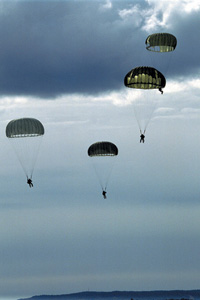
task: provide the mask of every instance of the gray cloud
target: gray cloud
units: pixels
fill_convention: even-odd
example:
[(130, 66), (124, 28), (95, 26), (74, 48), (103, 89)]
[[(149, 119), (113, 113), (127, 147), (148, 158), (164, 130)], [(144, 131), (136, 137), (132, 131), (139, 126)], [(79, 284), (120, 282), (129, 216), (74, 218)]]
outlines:
[[(40, 97), (54, 97), (66, 93), (97, 93), (122, 88), (124, 75), (134, 66), (146, 64), (149, 60), (144, 44), (147, 33), (142, 29), (145, 21), (145, 10), (141, 10), (146, 2), (134, 2), (136, 8), (131, 16), (127, 18), (121, 18), (119, 12), (126, 8), (130, 9), (132, 2), (113, 2), (112, 8), (105, 10), (100, 9), (100, 2), (77, 2), (61, 1), (57, 3), (53, 1), (33, 2), (15, 1), (17, 2), (2, 2), (2, 12), (0, 16), (0, 36), (1, 40), (0, 57), (0, 78), (1, 82), (0, 93), (6, 95), (34, 95)], [(196, 37), (195, 31), (199, 26), (198, 14), (180, 16), (174, 13), (171, 22), (174, 23), (173, 33), (177, 34), (178, 42), (177, 53), (174, 52), (173, 62), (168, 71), (169, 76), (191, 76), (199, 67), (197, 62), (199, 41)], [(187, 34), (194, 31), (194, 35)], [(191, 56), (191, 45), (193, 45)]]
[[(106, 2), (93, 1), (33, 2), (1, 1), (0, 32), (2, 43), (0, 49), (1, 94), (10, 95), (15, 97), (1, 97), (0, 146), (1, 165), (0, 172), (1, 197), (0, 202), (0, 252), (2, 259), (0, 263), (0, 291), (2, 297), (8, 295), (31, 296), (37, 294), (59, 294), (90, 289), (105, 290), (189, 289), (198, 288), (200, 271), (199, 260), (199, 172), (200, 168), (199, 153), (199, 80), (192, 81), (198, 72), (197, 48), (193, 48), (193, 56), (188, 55), (193, 43), (197, 43), (193, 28), (198, 26), (197, 13), (185, 14), (177, 10), (170, 16), (171, 28), (178, 39), (178, 46), (173, 55), (167, 75), (168, 83), (163, 96), (159, 95), (158, 108), (149, 125), (144, 146), (139, 143), (139, 131), (131, 103), (134, 99), (123, 85), (123, 76), (133, 66), (149, 63), (150, 58), (144, 47), (144, 41), (147, 33), (144, 29), (147, 17), (141, 9), (154, 7), (143, 1), (133, 2), (138, 5), (133, 9), (132, 2), (113, 2), (112, 6), (102, 7)], [(36, 117), (45, 125), (45, 134), (33, 175), (34, 188), (30, 190), (26, 183), (26, 178), (15, 154), (5, 135), (6, 124), (12, 119), (26, 116)], [(87, 155), (89, 145), (99, 140), (110, 140), (119, 147), (119, 155), (109, 181), (107, 202), (102, 199), (100, 183)], [(69, 94), (59, 98), (51, 99), (63, 93)], [(160, 11), (156, 18), (164, 20)], [(88, 97), (80, 93), (94, 93)]]

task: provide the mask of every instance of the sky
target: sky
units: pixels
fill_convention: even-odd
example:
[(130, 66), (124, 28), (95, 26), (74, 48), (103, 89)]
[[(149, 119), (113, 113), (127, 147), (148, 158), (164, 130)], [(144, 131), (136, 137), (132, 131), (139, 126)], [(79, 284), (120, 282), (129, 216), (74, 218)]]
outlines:
[[(85, 291), (142, 290), (198, 289), (200, 274), (200, 217), (200, 158), (199, 154), (200, 144), (200, 65), (199, 54), (200, 2), (194, 0), (90, 1), (82, 0), (56, 1), (0, 0), (0, 7), (0, 154), (1, 159), (0, 178), (0, 298), (16, 298), (44, 294), (61, 294)], [(29, 116), (40, 120), (44, 126), (45, 132), (39, 151), (33, 174), (34, 187), (30, 189), (26, 183), (26, 178), (12, 145), (5, 135), (5, 127), (10, 120)], [(107, 199), (103, 199), (100, 183), (91, 159), (87, 154), (88, 147), (98, 141), (109, 141), (117, 145), (119, 153), (115, 160), (107, 188)], [(124, 76), (133, 68), (140, 66), (155, 66), (167, 77), (163, 96), (157, 91), (143, 91), (124, 87)], [(169, 32), (177, 37), (176, 50), (161, 57), (148, 52), (145, 47), (146, 36), (156, 32)], [(140, 134), (135, 111), (137, 104), (140, 100), (147, 104), (151, 100), (157, 101), (146, 132), (145, 144), (140, 144), (139, 139)], [(107, 164), (102, 160), (102, 166), (106, 168)]]

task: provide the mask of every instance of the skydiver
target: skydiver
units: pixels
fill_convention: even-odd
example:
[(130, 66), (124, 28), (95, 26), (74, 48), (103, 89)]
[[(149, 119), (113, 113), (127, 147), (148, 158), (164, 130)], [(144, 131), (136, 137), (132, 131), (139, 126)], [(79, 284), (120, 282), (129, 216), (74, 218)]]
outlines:
[(106, 195), (107, 192), (104, 190), (103, 189), (102, 194), (105, 200), (107, 198)]
[(159, 90), (161, 93), (162, 95), (163, 93), (163, 92), (162, 88), (159, 88)]
[(144, 144), (145, 140), (145, 136), (144, 133), (141, 133), (140, 138), (140, 143), (143, 142)]
[(27, 183), (31, 189), (32, 186), (33, 187), (32, 179), (28, 178), (27, 179)]

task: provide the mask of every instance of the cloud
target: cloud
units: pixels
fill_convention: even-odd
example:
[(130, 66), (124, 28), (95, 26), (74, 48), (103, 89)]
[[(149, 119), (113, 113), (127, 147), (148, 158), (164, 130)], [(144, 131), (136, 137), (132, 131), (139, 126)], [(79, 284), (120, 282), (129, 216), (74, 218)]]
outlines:
[(171, 29), (172, 27), (173, 21), (173, 17), (176, 15), (189, 14), (193, 12), (196, 12), (200, 10), (200, 4), (196, 2), (198, 1), (192, 0), (194, 1), (187, 0), (183, 1), (179, 0), (177, 1), (169, 0), (171, 1), (166, 0), (162, 0), (164, 1), (158, 3), (156, 0), (147, 0), (148, 4), (149, 4), (150, 8), (146, 15), (146, 19), (145, 23), (144, 30), (148, 31), (155, 30), (161, 28), (166, 28)]
[[(88, 289), (107, 290), (119, 288), (125, 290), (136, 289), (189, 288), (199, 284), (199, 212), (199, 173), (200, 167), (199, 156), (200, 96), (199, 41), (196, 31), (200, 24), (198, 6), (186, 6), (189, 2), (168, 2), (170, 14), (166, 10), (166, 2), (148, 1), (122, 1), (0, 1), (0, 35), (2, 43), (0, 49), (0, 113), (1, 163), (0, 232), (2, 239), (0, 250), (2, 255), (0, 270), (2, 280), (0, 284), (1, 296), (9, 294), (23, 296), (38, 294), (57, 294)], [(178, 44), (166, 73), (167, 83), (162, 96), (158, 91), (145, 91), (126, 88), (123, 82), (125, 74), (134, 67), (152, 62), (144, 43), (147, 33), (144, 29), (148, 25), (163, 31), (169, 29), (177, 36)], [(33, 175), (34, 189), (30, 190), (26, 183), (26, 178), (15, 154), (5, 135), (5, 128), (9, 120), (26, 116), (38, 118), (44, 124), (45, 134)], [(88, 146), (99, 140), (110, 140), (118, 146), (119, 154), (109, 182), (107, 202), (102, 202), (101, 187), (87, 155)], [(139, 144), (139, 132), (133, 106), (138, 100), (144, 103), (153, 100), (158, 97), (157, 107), (148, 128), (144, 145)]]
[[(5, 112), (2, 116), (0, 124), (1, 138), (1, 171), (0, 231), (2, 239), (1, 249), (3, 256), (0, 271), (4, 279), (0, 286), (2, 295), (10, 293), (24, 295), (66, 293), (66, 285), (70, 291), (84, 290), (88, 279), (92, 288), (100, 290), (115, 288), (126, 290), (150, 287), (168, 288), (187, 287), (199, 281), (199, 241), (197, 237), (199, 233), (199, 167), (198, 152), (199, 146), (198, 131), (200, 118), (196, 119), (197, 123), (186, 122), (188, 113), (198, 113), (198, 103), (193, 95), (189, 98), (191, 91), (199, 92), (199, 88), (190, 85), (190, 81), (181, 81), (183, 92), (178, 87), (174, 93), (158, 94), (161, 119), (155, 121), (148, 130), (146, 144), (140, 146), (138, 129), (131, 106), (136, 98), (140, 99), (142, 92), (124, 87), (118, 92), (110, 92), (93, 96), (76, 94), (42, 100), (35, 97), (2, 97), (0, 103)], [(44, 123), (47, 135), (40, 152), (40, 157), (34, 175), (35, 188), (31, 192), (27, 187), (17, 159), (6, 144), (4, 137), (6, 120), (27, 113), (42, 119)], [(118, 161), (112, 174), (108, 192), (109, 202), (102, 203), (100, 184), (87, 160), (87, 149), (89, 144), (102, 136), (114, 140), (120, 149)], [(182, 283), (182, 278), (174, 282), (171, 278), (172, 270), (178, 279), (182, 273), (188, 274)], [(185, 117), (164, 120), (165, 116), (174, 116), (173, 112), (180, 113)], [(172, 90), (177, 82), (173, 81), (166, 89)]]
[[(154, 1), (135, 2), (134, 6), (132, 2), (108, 1), (101, 2), (97, 1), (91, 2), (62, 1), (57, 3), (53, 1), (31, 2), (13, 1), (11, 2), (1, 2), (0, 27), (1, 48), (0, 53), (0, 77), (1, 81), (0, 90), (1, 95), (17, 96), (32, 96), (45, 99), (59, 97), (66, 94), (86, 94), (95, 95), (121, 90), (123, 86), (123, 78), (128, 71), (135, 66), (152, 63), (145, 48), (144, 43), (148, 31), (169, 29), (177, 36), (178, 45), (173, 54), (172, 62), (168, 70), (168, 78), (175, 77), (182, 75), (193, 76), (199, 71), (198, 56), (199, 42), (194, 35), (187, 32), (194, 32), (199, 25), (198, 6), (187, 11), (184, 5), (179, 2), (166, 2), (162, 5)], [(188, 56), (190, 45), (195, 45), (192, 56)], [(176, 8), (180, 4), (179, 9)]]
[(183, 10), (188, 13), (190, 13), (194, 11), (199, 11), (200, 9), (200, 3), (195, 0), (183, 0), (185, 1), (180, 1), (179, 5), (181, 4), (183, 6)]
[(140, 27), (143, 20), (142, 13), (143, 15), (143, 12), (138, 4), (137, 5), (133, 5), (131, 8), (127, 8), (123, 9), (118, 12), (121, 19), (132, 24), (133, 26), (137, 28)]
[(104, 4), (101, 4), (100, 9), (103, 10), (108, 10), (112, 8), (113, 7), (112, 2), (111, 0), (106, 0)]
[(163, 107), (156, 109), (156, 112), (160, 114), (167, 115), (172, 113), (173, 111), (174, 113), (174, 108), (168, 107)]
[[(67, 122), (69, 125), (78, 122), (85, 123), (91, 115), (86, 113), (89, 109), (93, 108), (97, 105), (104, 107), (107, 105), (113, 105), (118, 108), (123, 107), (129, 107), (134, 103), (143, 103), (152, 101), (156, 98), (159, 100), (157, 104), (161, 106), (156, 110), (163, 113), (168, 113), (175, 108), (182, 108), (191, 106), (191, 109), (195, 108), (199, 101), (199, 79), (185, 80), (181, 79), (177, 80), (169, 80), (164, 90), (164, 94), (162, 95), (156, 90), (145, 90), (126, 88), (125, 86), (119, 90), (109, 92), (96, 95), (73, 94), (65, 95), (55, 98), (57, 99), (51, 98), (46, 99), (46, 103), (36, 97), (14, 96), (10, 97), (6, 96), (0, 98), (0, 108), (3, 113), (9, 115), (14, 118), (23, 114), (28, 114), (31, 108), (31, 114), (34, 115), (34, 110), (37, 114), (41, 111), (41, 116), (44, 109), (47, 113), (44, 117), (47, 122)], [(85, 111), (82, 115), (81, 119), (77, 118), (81, 110)], [(69, 117), (70, 115), (70, 120), (65, 120)], [(165, 107), (161, 107), (164, 103)], [(33, 110), (33, 103), (35, 108)], [(168, 105), (174, 106), (172, 108)], [(57, 111), (59, 114), (55, 115)], [(76, 109), (73, 113), (71, 112)]]

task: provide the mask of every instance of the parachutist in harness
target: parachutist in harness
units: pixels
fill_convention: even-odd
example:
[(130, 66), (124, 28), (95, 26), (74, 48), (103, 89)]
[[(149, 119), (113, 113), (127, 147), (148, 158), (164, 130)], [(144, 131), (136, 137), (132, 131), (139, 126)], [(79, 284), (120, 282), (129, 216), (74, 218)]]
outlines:
[(28, 178), (27, 179), (27, 185), (28, 183), (30, 188), (33, 187), (32, 179)]
[(159, 88), (159, 90), (161, 93), (162, 95), (163, 93), (163, 92), (162, 88)]
[(105, 200), (107, 198), (106, 195), (107, 192), (104, 190), (103, 190), (102, 194)]
[(142, 133), (141, 132), (140, 139), (140, 143), (143, 142), (144, 144), (145, 140), (145, 136), (144, 133), (146, 132)]

